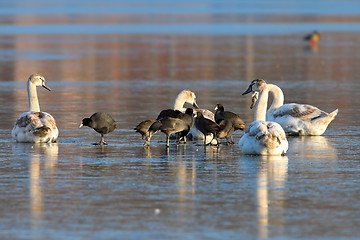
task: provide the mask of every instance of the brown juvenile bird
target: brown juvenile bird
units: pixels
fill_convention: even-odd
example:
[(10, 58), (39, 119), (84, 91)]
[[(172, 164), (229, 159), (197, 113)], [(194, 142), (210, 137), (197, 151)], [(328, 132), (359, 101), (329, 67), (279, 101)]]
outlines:
[(110, 114), (102, 112), (96, 112), (89, 118), (84, 118), (81, 123), (79, 127), (80, 128), (83, 126), (87, 126), (94, 129), (97, 132), (101, 134), (101, 140), (98, 144), (102, 145), (106, 145), (107, 144), (104, 140), (104, 134), (107, 134), (113, 131), (116, 127), (116, 123), (115, 121)]

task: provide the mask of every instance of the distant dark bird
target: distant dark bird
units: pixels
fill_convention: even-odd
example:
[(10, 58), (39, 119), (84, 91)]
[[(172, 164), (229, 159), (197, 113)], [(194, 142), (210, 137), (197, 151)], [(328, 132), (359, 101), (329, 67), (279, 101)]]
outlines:
[(107, 134), (113, 131), (116, 127), (116, 123), (115, 121), (110, 114), (101, 112), (96, 112), (89, 118), (84, 118), (81, 123), (79, 127), (80, 128), (83, 126), (87, 126), (94, 129), (97, 132), (101, 134), (101, 141), (98, 143), (101, 145), (105, 144), (104, 145), (108, 144), (104, 141), (104, 134)]
[[(217, 123), (205, 118), (201, 112), (197, 112), (197, 116), (195, 119), (195, 125), (199, 131), (203, 133), (205, 136), (204, 141), (204, 145), (206, 145), (206, 136), (211, 135), (212, 133), (213, 138), (210, 142), (214, 139), (218, 140), (217, 139), (217, 134), (220, 129), (220, 127)], [(218, 141), (217, 142), (218, 144)]]
[[(229, 111), (225, 111), (223, 105), (219, 104), (217, 104), (215, 108), (215, 120), (219, 125), (222, 120), (228, 120), (233, 126), (233, 131), (240, 130), (244, 130), (245, 128), (245, 123), (240, 117), (240, 116), (234, 113)], [(227, 138), (229, 138), (232, 140), (228, 143), (234, 143), (232, 137), (232, 132), (231, 135)]]
[(315, 31), (309, 34), (304, 37), (304, 40), (309, 42), (310, 45), (313, 46), (317, 44), (319, 42), (320, 38), (320, 33), (317, 31)]
[[(148, 131), (150, 136), (152, 136), (155, 132), (160, 131), (166, 134), (167, 138), (166, 139), (166, 147), (170, 147), (170, 135), (175, 133), (179, 133), (178, 140), (178, 141), (183, 138), (184, 138), (186, 142), (186, 138), (185, 138), (187, 134), (190, 130), (193, 124), (193, 112), (191, 108), (188, 108), (185, 112), (185, 113), (180, 115), (179, 118), (167, 117), (158, 120), (151, 125)], [(148, 145), (150, 140), (148, 137), (145, 144)]]

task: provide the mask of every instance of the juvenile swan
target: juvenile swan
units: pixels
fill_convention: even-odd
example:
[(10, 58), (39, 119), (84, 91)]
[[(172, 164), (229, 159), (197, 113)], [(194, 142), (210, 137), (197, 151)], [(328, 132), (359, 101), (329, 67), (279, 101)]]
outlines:
[(196, 102), (196, 97), (195, 93), (189, 90), (182, 90), (177, 96), (174, 102), (174, 104), (173, 109), (168, 109), (162, 110), (159, 114), (157, 118), (157, 120), (167, 117), (171, 117), (176, 118), (178, 117), (179, 113), (183, 113), (186, 111), (186, 107), (185, 109), (183, 104), (188, 103), (194, 106), (192, 107), (198, 108), (198, 106)]
[(294, 103), (284, 104), (284, 95), (282, 90), (277, 86), (273, 84), (266, 84), (270, 94), (273, 98), (273, 102), (267, 112), (266, 117), (267, 121), (273, 121), (279, 123), (283, 128), (287, 135), (322, 135), (325, 131), (330, 123), (334, 120), (339, 110), (337, 109), (330, 113), (327, 113), (314, 106), (311, 105)]
[(28, 101), (29, 107), (29, 111), (24, 113), (19, 116), (12, 130), (12, 136), (17, 142), (48, 143), (55, 142), (57, 141), (59, 132), (54, 118), (50, 114), (45, 112), (41, 112), (37, 95), (36, 87), (41, 86), (50, 91), (52, 90), (46, 86), (46, 82), (44, 77), (38, 74), (32, 74), (29, 78), (27, 82)]
[(247, 94), (253, 91), (257, 92), (258, 99), (255, 104), (254, 120), (249, 126), (246, 130), (245, 133), (239, 141), (239, 145), (241, 150), (244, 154), (253, 155), (282, 155), (286, 153), (288, 149), (288, 142), (286, 138), (286, 135), (282, 127), (277, 123), (269, 121), (266, 121), (266, 109), (268, 98), (268, 91), (267, 85), (265, 81), (261, 79), (257, 79), (252, 81), (249, 87), (242, 95)]

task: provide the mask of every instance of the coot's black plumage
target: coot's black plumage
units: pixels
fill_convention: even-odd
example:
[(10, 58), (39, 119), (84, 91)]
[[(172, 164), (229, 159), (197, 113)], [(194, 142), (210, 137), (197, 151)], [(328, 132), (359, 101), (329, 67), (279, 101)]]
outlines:
[(178, 117), (182, 112), (178, 110), (168, 109), (164, 109), (166, 110), (162, 110), (159, 114), (156, 120), (157, 120), (168, 117), (177, 118), (178, 118)]
[(157, 120), (145, 120), (141, 122), (133, 129), (135, 130), (142, 135), (142, 139), (151, 137), (149, 131), (150, 126)]
[(245, 128), (245, 123), (240, 117), (240, 116), (234, 113), (229, 111), (225, 111), (223, 105), (219, 104), (217, 104), (215, 110), (216, 110), (215, 115), (215, 121), (219, 124), (221, 120), (227, 120), (231, 122), (233, 124), (234, 130), (244, 130)]
[[(170, 135), (174, 133), (179, 133), (178, 140), (182, 139), (183, 138), (186, 142), (186, 136), (190, 130), (193, 125), (193, 111), (191, 108), (187, 108), (189, 109), (186, 109), (185, 113), (180, 113), (177, 118), (172, 117), (168, 117), (162, 118), (153, 123), (150, 127), (148, 131), (151, 136), (156, 132), (160, 130), (161, 132), (165, 133), (167, 137), (166, 142), (166, 146), (169, 147)], [(147, 139), (147, 144), (149, 144), (148, 141)]]
[(104, 135), (109, 133), (113, 131), (116, 127), (116, 123), (115, 121), (110, 114), (102, 112), (96, 112), (89, 118), (84, 118), (81, 123), (80, 128), (83, 126), (87, 126), (94, 129), (97, 132), (101, 134), (101, 141), (98, 143), (101, 145), (106, 143), (104, 140)]
[(217, 133), (217, 138), (222, 139), (224, 138), (228, 141), (225, 143), (230, 144), (234, 144), (232, 137), (232, 135), (234, 131), (234, 127), (232, 123), (228, 120), (224, 120), (226, 119), (219, 121), (219, 130)]
[(217, 123), (205, 118), (201, 112), (197, 112), (197, 116), (195, 119), (195, 125), (199, 131), (201, 131), (205, 136), (204, 141), (204, 145), (206, 145), (206, 136), (213, 134), (213, 139), (216, 139), (217, 141), (217, 133), (220, 129), (220, 127)]

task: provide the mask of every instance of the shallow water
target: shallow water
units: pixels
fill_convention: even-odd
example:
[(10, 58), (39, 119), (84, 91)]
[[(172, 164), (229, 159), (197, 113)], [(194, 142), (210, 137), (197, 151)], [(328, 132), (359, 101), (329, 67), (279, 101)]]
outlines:
[[(202, 1), (196, 5), (187, 0), (172, 6), (165, 1), (128, 3), (117, 1), (103, 1), (101, 7), (93, 1), (83, 8), (84, 1), (65, 1), (51, 5), (46, 1), (5, 1), (0, 4), (0, 52), (0, 101), (0, 177), (0, 239), (236, 239), (272, 238), (281, 239), (304, 238), (348, 239), (360, 237), (360, 160), (359, 99), (360, 57), (359, 3), (353, 1), (332, 1), (332, 6), (325, 1), (302, 1), (298, 3), (275, 1), (273, 5), (258, 1)], [(238, 113), (248, 122), (252, 121), (249, 97), (240, 95), (254, 78), (263, 78), (280, 86), (284, 90), (286, 102), (309, 103), (329, 112), (338, 108), (339, 114), (323, 136), (289, 138), (289, 153), (283, 157), (242, 156), (237, 144), (231, 146), (205, 147), (196, 142), (165, 148), (165, 134), (155, 134), (150, 148), (143, 148), (141, 137), (131, 129), (142, 120), (156, 117), (159, 110), (172, 107), (175, 96), (183, 89), (191, 89), (196, 93), (199, 106), (212, 110), (217, 103), (222, 103), (226, 109)], [(17, 117), (27, 109), (26, 79), (34, 71), (44, 75), (52, 92), (38, 88), (41, 109), (50, 113), (56, 118), (60, 132), (59, 142), (55, 144), (20, 144), (11, 140), (10, 132)], [(81, 119), (97, 111), (110, 112), (117, 121), (117, 129), (105, 137), (109, 145), (103, 147), (91, 145), (101, 137), (90, 128), (78, 129)], [(301, 39), (315, 28), (321, 32), (321, 43), (312, 48)], [(242, 132), (236, 132), (234, 138), (236, 142), (241, 138)]]

